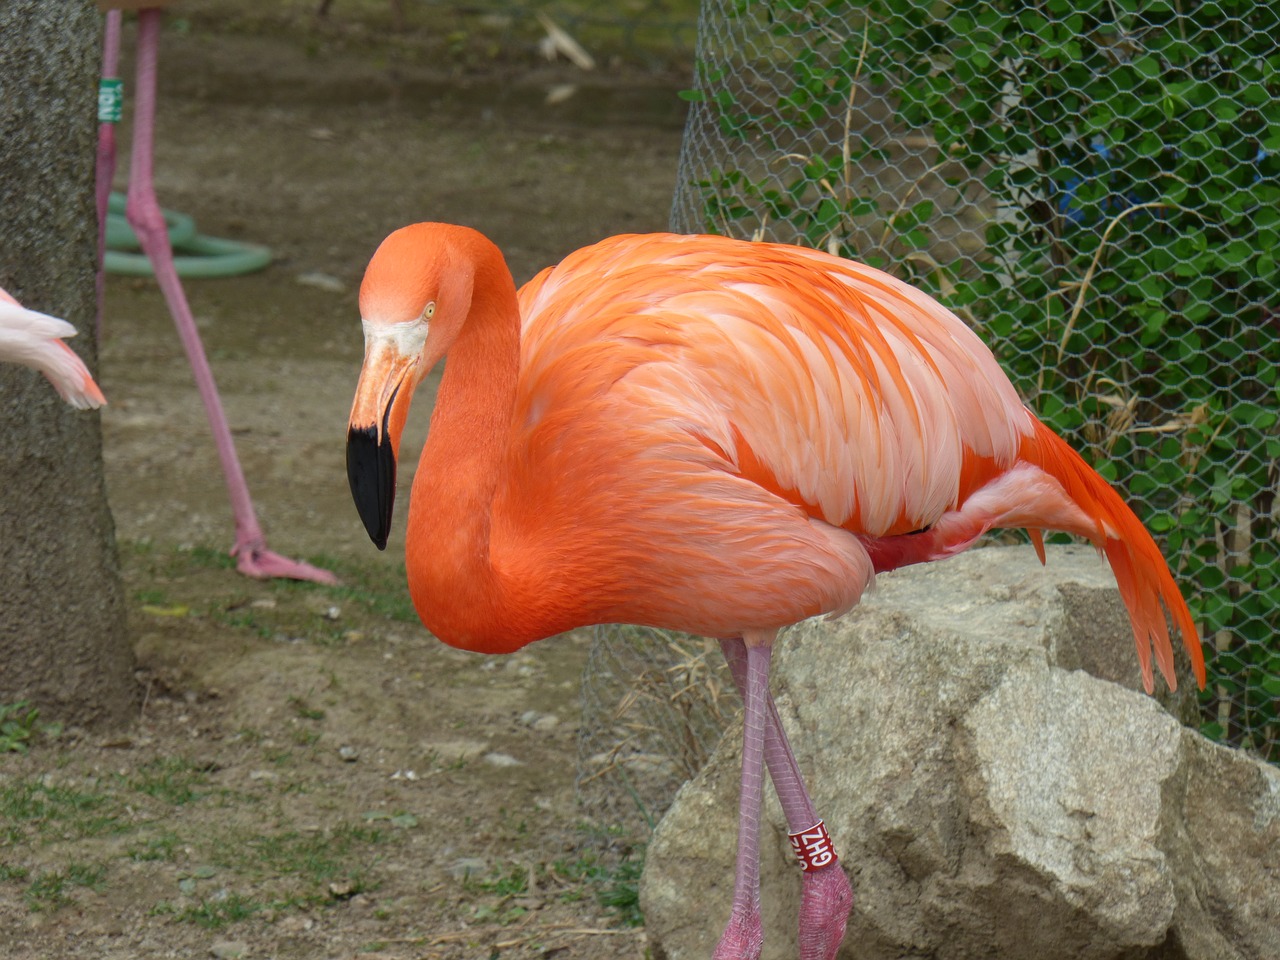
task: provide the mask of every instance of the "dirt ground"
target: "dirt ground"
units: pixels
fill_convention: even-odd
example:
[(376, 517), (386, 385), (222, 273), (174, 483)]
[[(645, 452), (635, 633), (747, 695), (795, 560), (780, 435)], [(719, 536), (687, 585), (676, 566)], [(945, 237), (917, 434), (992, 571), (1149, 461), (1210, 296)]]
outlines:
[[(664, 229), (676, 173), (686, 75), (614, 66), (588, 74), (528, 58), (489, 69), (389, 58), (373, 38), (352, 46), (282, 30), (216, 31), (200, 18), (170, 27), (163, 39), (156, 184), (164, 206), (195, 216), (202, 233), (268, 244), (276, 259), (264, 273), (186, 284), (271, 548), (330, 568), (344, 580), (339, 588), (246, 580), (229, 567), (232, 519), (205, 416), (164, 304), (152, 280), (110, 278), (99, 380), (111, 404), (102, 413), (109, 492), (127, 582), (144, 702), (135, 729), (108, 736), (33, 727), (30, 754), (0, 757), (0, 923), (7, 957), (26, 958), (276, 957), (280, 958), (643, 957), (647, 948), (632, 905), (640, 849), (574, 802), (578, 686), (590, 639), (585, 634), (542, 643), (508, 659), (486, 659), (447, 649), (424, 632), (406, 601), (402, 560), (404, 509), (385, 554), (372, 547), (349, 500), (344, 469), (345, 423), (362, 351), (356, 293), (364, 266), (381, 237), (404, 223), (431, 218), (475, 225), (500, 244), (520, 282), (576, 247), (612, 233)], [(430, 406), (418, 403), (406, 434), (400, 487), (408, 489)]]

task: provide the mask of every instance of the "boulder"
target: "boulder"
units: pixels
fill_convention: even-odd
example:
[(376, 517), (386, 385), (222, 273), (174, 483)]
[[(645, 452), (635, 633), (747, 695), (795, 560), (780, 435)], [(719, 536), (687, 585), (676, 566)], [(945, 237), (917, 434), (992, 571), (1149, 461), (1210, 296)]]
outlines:
[[(1179, 723), (1157, 700), (1141, 693), (1132, 635), (1109, 570), (1091, 548), (1051, 547), (1045, 569), (1029, 547), (980, 549), (948, 561), (886, 574), (853, 613), (839, 621), (803, 623), (779, 641), (772, 684), (785, 727), (856, 892), (841, 958), (988, 958), (1042, 960), (1211, 960), (1280, 958), (1280, 772), (1244, 754), (1214, 744)], [(731, 896), (741, 724), (730, 728), (702, 773), (683, 787), (649, 845), (640, 901), (655, 956), (672, 960), (705, 960), (724, 926)], [(778, 801), (766, 790), (762, 867), (766, 958), (794, 958), (799, 883)]]

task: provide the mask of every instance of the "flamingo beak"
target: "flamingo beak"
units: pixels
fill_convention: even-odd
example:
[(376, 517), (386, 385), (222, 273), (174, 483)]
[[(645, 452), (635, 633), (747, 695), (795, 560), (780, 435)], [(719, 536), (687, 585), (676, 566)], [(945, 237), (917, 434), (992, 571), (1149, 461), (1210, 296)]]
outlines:
[(397, 457), (400, 439), (415, 382), (410, 374), (415, 366), (415, 357), (404, 355), (393, 338), (367, 334), (365, 359), (358, 384), (349, 422), (346, 459), (349, 484), (358, 513), (372, 541), (380, 550), (386, 548), (395, 499)]
[(377, 426), (358, 427), (354, 425), (349, 426), (346, 457), (349, 485), (358, 513), (373, 543), (381, 550), (386, 548), (394, 505), (396, 476), (396, 457), (386, 432), (386, 420), (384, 416), (380, 431)]

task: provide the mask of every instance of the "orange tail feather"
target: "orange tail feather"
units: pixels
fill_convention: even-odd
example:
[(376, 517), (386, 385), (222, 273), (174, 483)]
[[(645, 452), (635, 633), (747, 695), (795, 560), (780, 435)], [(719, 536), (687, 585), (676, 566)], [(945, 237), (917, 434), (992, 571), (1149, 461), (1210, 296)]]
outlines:
[(1044, 541), (1043, 532), (1040, 528), (1028, 528), (1027, 532), (1029, 536), (1042, 566), (1046, 564), (1047, 560)]
[(1160, 551), (1149, 532), (1111, 486), (1054, 432), (1037, 420), (1035, 434), (1024, 443), (1019, 458), (1036, 465), (1056, 479), (1094, 526), (1066, 531), (1089, 538), (1108, 558), (1130, 617), (1146, 690), (1153, 691), (1152, 649), (1161, 672), (1171, 689), (1176, 689), (1172, 647), (1161, 601), (1168, 609), (1188, 651), (1199, 687), (1203, 690), (1206, 680), (1203, 652), (1191, 614)]

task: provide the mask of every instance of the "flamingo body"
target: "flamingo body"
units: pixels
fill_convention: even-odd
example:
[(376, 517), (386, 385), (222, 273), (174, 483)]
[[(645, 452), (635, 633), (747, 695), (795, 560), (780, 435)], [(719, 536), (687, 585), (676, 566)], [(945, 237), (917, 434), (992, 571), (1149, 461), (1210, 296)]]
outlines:
[(634, 622), (715, 636), (736, 636), (752, 626), (782, 627), (817, 614), (842, 612), (854, 605), (874, 573), (864, 540), (927, 527), (957, 502), (964, 459), (1009, 465), (1032, 421), (989, 353), (961, 323), (928, 299), (882, 273), (798, 248), (669, 235), (616, 237), (575, 253), (528, 284), (519, 295), (523, 325), (515, 403), (493, 500), (489, 552), (496, 579), (484, 597), (461, 596), (444, 581), (458, 570), (436, 561), (457, 529), (436, 512), (460, 501), (433, 487), (433, 464), (451, 460), (431, 440), (411, 503), (410, 583), (427, 626), (448, 642), (493, 653), (588, 622)]
[[(389, 236), (370, 265), (360, 296), (367, 329), (407, 331), (423, 312), (430, 286), (448, 278), (423, 273), (423, 263), (442, 247), (476, 259), (493, 285), (473, 293), (473, 314), (456, 334), (411, 499), (407, 554), (410, 589), (424, 624), (445, 643), (496, 654), (586, 623), (627, 622), (722, 637), (848, 611), (878, 571), (952, 555), (996, 525), (1060, 529), (1086, 536), (1149, 576), (1127, 596), (1148, 674), (1153, 642), (1163, 665), (1170, 648), (1157, 598), (1161, 595), (1189, 634), (1190, 617), (1150, 538), (1111, 489), (1025, 408), (989, 351), (963, 322), (925, 294), (880, 271), (809, 249), (707, 236), (639, 235), (614, 237), (576, 252), (525, 285), (517, 294), (497, 247), (467, 228), (422, 223)], [(396, 443), (411, 389), (401, 391), (393, 416)], [(498, 291), (507, 295), (505, 316), (489, 308)]]
[(42, 372), (64, 400), (78, 409), (93, 409), (105, 404), (105, 398), (83, 362), (62, 339), (76, 335), (75, 327), (67, 321), (22, 307), (10, 294), (0, 288), (0, 360), (22, 364)]
[[(448, 358), (411, 497), (406, 546), (409, 589), (424, 624), (444, 642), (494, 654), (582, 625), (620, 621), (721, 637), (747, 707), (735, 910), (715, 957), (755, 957), (759, 949), (757, 864), (759, 781), (766, 761), (793, 829), (812, 828), (816, 819), (767, 692), (768, 648), (781, 628), (806, 618), (849, 611), (879, 571), (953, 555), (995, 526), (1062, 530), (1090, 538), (1110, 560), (1130, 614), (1147, 688), (1153, 687), (1152, 652), (1170, 686), (1177, 684), (1162, 602), (1173, 615), (1203, 685), (1203, 660), (1189, 612), (1153, 540), (1111, 487), (1024, 406), (989, 350), (960, 319), (923, 293), (878, 270), (808, 249), (709, 236), (643, 235), (613, 237), (576, 252), (517, 291), (499, 250), (475, 230), (442, 224), (417, 224), (392, 233), (373, 256), (360, 292), (367, 353), (350, 420), (348, 469), (358, 507), (376, 544), (385, 546), (394, 496), (395, 459), (414, 387), (447, 351)], [(839, 870), (805, 874), (801, 956), (830, 958), (840, 943), (851, 895)]]

